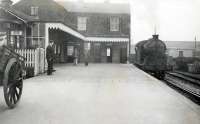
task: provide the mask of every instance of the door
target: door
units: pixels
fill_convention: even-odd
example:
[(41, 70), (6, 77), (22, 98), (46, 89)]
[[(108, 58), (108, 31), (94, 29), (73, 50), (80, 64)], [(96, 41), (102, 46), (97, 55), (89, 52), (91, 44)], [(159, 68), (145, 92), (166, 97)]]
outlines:
[(121, 48), (120, 53), (120, 63), (126, 63), (127, 59), (127, 49), (125, 48)]
[(70, 45), (68, 46), (67, 47), (67, 63), (73, 63), (74, 59), (74, 55), (73, 57), (74, 53), (74, 46)]
[(100, 43), (96, 43), (95, 42), (93, 51), (94, 53), (94, 62), (98, 63), (101, 62), (101, 52)]

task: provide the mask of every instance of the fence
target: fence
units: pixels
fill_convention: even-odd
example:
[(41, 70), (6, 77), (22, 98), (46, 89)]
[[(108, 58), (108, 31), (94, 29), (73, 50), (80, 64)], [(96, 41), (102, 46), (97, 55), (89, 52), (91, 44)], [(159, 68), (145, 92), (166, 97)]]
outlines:
[(16, 49), (15, 52), (16, 52), (22, 56), (26, 58), (25, 63), (25, 67), (28, 68), (33, 68), (34, 72), (34, 75), (32, 76), (36, 76), (37, 75), (45, 72), (45, 50), (42, 48), (39, 48), (35, 49)]

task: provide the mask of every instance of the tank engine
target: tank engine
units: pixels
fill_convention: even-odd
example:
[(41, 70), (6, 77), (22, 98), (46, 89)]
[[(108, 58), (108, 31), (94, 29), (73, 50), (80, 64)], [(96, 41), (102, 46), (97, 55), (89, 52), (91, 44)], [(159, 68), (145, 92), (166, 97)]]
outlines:
[(153, 35), (153, 39), (152, 37), (151, 39), (142, 41), (136, 44), (135, 50), (136, 52), (135, 65), (142, 69), (143, 70), (149, 73), (150, 73), (154, 74), (157, 78), (162, 79), (164, 78), (167, 65), (167, 58), (165, 52), (166, 54), (166, 46), (164, 42), (160, 40), (159, 39), (159, 35)]

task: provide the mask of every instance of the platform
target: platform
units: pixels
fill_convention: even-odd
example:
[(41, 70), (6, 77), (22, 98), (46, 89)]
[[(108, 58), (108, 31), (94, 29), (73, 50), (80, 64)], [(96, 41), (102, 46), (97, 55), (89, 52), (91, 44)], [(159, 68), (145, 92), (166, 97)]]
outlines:
[(76, 66), (63, 64), (56, 67), (56, 73), (51, 76), (43, 75), (29, 79), (24, 82), (24, 90), (20, 104), (15, 109), (9, 110), (6, 106), (3, 97), (2, 87), (0, 94), (0, 123), (3, 124), (200, 124), (200, 107), (188, 99), (169, 87), (164, 83), (150, 76), (132, 65), (124, 64), (90, 64), (86, 68), (83, 64)]

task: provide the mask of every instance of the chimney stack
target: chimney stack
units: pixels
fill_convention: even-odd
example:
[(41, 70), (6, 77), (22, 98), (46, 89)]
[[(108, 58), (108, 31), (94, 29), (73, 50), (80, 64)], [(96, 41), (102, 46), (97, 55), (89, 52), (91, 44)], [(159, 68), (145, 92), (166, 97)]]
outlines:
[(0, 6), (2, 7), (9, 8), (12, 4), (13, 2), (10, 0), (0, 0)]

